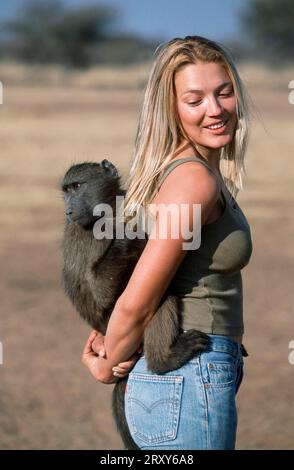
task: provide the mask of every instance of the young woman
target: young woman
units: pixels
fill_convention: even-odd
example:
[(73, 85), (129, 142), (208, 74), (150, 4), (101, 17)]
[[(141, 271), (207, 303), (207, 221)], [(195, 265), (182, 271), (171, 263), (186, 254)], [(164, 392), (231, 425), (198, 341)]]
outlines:
[[(198, 36), (189, 36), (182, 39), (174, 39), (162, 46), (158, 52), (150, 74), (138, 130), (125, 204), (126, 215), (138, 207), (151, 208), (150, 203), (189, 207), (184, 220), (193, 230), (193, 206), (201, 204), (201, 243), (198, 249), (183, 249), (184, 236), (172, 237), (171, 223), (166, 237), (150, 237), (125, 290), (117, 302), (111, 317), (104, 341), (105, 358), (95, 354), (103, 347), (103, 338), (95, 331), (90, 336), (83, 352), (83, 361), (95, 378), (104, 383), (114, 383), (117, 379), (129, 373), (125, 402), (126, 417), (133, 439), (141, 449), (234, 449), (237, 423), (235, 397), (243, 376), (243, 364), (242, 353), (246, 355), (242, 342), (243, 328), (243, 306), (241, 269), (249, 262), (252, 250), (250, 230), (247, 220), (234, 198), (241, 187), (248, 130), (248, 114), (245, 93), (235, 65), (226, 50), (217, 43)], [(140, 346), (145, 326), (154, 314), (165, 291), (172, 281), (172, 292), (181, 299), (182, 329), (187, 330), (193, 328), (208, 333), (211, 345), (179, 369), (160, 375), (148, 372), (144, 354), (138, 359), (136, 351)], [(152, 210), (156, 219), (154, 231), (158, 229), (162, 219)]]

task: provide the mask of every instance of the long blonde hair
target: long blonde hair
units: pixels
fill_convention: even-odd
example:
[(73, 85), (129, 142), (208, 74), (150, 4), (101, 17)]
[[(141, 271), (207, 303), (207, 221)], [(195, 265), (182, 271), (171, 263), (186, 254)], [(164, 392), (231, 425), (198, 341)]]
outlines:
[(135, 142), (135, 146), (132, 163), (127, 182), (127, 189), (124, 208), (124, 214), (127, 220), (141, 206), (146, 210), (148, 205), (153, 199), (158, 191), (157, 184), (162, 171), (171, 160), (180, 143), (184, 139), (189, 141), (195, 149), (195, 143), (186, 134), (181, 125), (176, 108), (176, 97), (174, 83), (175, 74), (182, 67), (189, 64), (195, 64), (198, 60), (204, 62), (214, 62), (223, 66), (232, 82), (237, 103), (238, 124), (234, 137), (230, 143), (221, 149), (221, 169), (225, 184), (235, 197), (242, 186), (242, 177), (245, 172), (244, 159), (248, 139), (249, 117), (248, 103), (245, 90), (230, 54), (224, 47), (215, 42), (199, 36), (188, 36), (184, 38), (176, 38), (160, 46), (156, 52), (157, 55), (152, 67), (146, 89)]

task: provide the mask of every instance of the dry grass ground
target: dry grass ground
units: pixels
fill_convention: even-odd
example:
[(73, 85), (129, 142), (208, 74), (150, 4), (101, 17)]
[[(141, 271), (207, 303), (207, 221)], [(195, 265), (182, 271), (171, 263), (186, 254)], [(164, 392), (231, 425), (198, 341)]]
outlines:
[[(129, 165), (142, 96), (141, 86), (148, 69), (90, 71), (84, 74), (69, 74), (56, 69), (41, 70), (12, 66), (1, 66), (0, 77), (4, 84), (4, 103), (0, 108), (0, 143), (1, 147), (0, 176), (1, 216), (0, 222), (1, 318), (0, 338), (4, 351), (4, 364), (0, 366), (0, 449), (113, 449), (122, 447), (110, 414), (110, 396), (112, 388), (95, 382), (80, 363), (81, 350), (89, 330), (78, 318), (62, 292), (60, 244), (63, 225), (62, 201), (58, 189), (58, 181), (71, 163), (86, 160), (99, 161), (106, 157), (113, 161), (125, 176)], [(247, 178), (244, 191), (239, 197), (239, 202), (251, 223), (254, 246), (252, 261), (244, 270), (244, 280), (246, 336), (245, 343), (250, 355), (246, 360), (245, 379), (238, 395), (239, 425), (237, 448), (242, 449), (290, 449), (294, 447), (294, 367), (288, 360), (290, 340), (294, 339), (293, 305), (294, 239), (293, 199), (294, 109), (288, 102), (288, 84), (294, 77), (294, 70), (272, 71), (251, 66), (243, 66), (241, 71), (261, 117), (253, 120), (252, 135), (247, 160)]]

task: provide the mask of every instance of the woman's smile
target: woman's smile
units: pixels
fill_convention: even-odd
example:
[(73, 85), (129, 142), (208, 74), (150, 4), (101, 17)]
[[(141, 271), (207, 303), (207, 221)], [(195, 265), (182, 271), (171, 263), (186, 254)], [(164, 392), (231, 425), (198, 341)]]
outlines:
[(217, 122), (219, 123), (212, 124), (208, 126), (204, 126), (204, 128), (210, 132), (212, 132), (216, 134), (221, 134), (226, 128), (226, 126), (229, 120), (228, 119), (224, 119), (224, 120)]

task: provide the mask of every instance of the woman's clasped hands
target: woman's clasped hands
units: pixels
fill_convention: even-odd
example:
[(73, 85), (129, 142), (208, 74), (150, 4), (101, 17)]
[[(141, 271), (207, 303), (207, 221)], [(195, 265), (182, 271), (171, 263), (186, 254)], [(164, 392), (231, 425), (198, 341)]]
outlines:
[(127, 376), (134, 366), (139, 358), (142, 351), (142, 347), (139, 348), (127, 361), (121, 362), (117, 365), (111, 368), (107, 364), (106, 351), (104, 345), (104, 336), (100, 331), (93, 330), (86, 342), (82, 355), (82, 363), (86, 366), (93, 376), (94, 378), (103, 383), (108, 384), (113, 384), (119, 381), (118, 380)]

